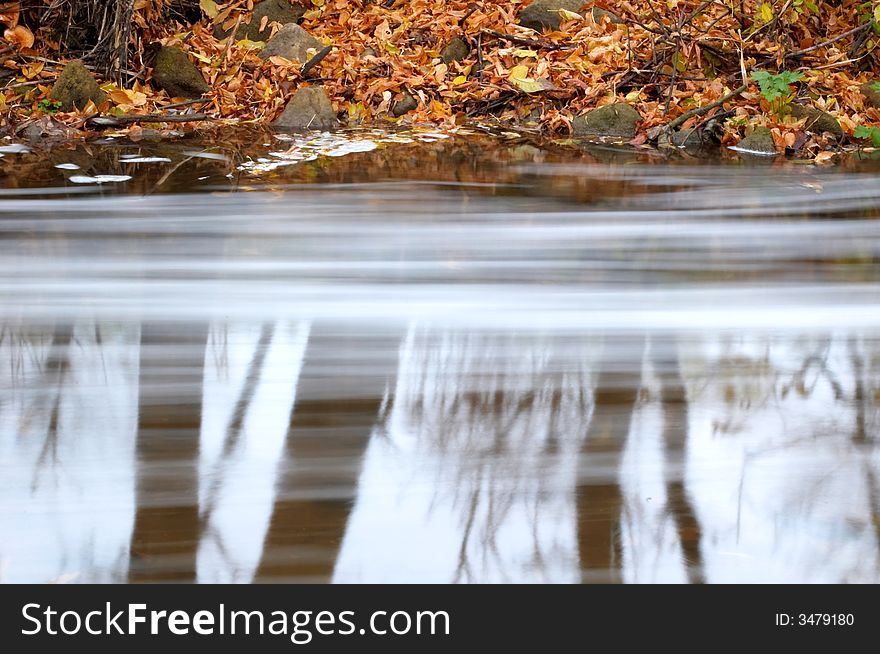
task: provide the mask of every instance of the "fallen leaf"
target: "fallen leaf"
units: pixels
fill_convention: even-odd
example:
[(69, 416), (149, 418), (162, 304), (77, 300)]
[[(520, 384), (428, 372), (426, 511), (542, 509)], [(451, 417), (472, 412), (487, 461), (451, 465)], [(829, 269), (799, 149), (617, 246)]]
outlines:
[(29, 48), (33, 46), (35, 38), (32, 32), (25, 25), (19, 25), (13, 28), (5, 30), (4, 35), (5, 40), (18, 46), (21, 48)]
[(216, 18), (219, 12), (217, 6), (216, 2), (213, 0), (200, 0), (199, 5), (202, 11), (211, 19)]

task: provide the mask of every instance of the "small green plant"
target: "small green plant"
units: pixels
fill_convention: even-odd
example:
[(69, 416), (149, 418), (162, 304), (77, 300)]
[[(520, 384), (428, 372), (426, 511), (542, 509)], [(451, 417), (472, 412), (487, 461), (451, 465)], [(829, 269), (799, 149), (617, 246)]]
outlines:
[(880, 34), (880, 1), (876, 0), (870, 0), (861, 3), (857, 7), (858, 22), (863, 24), (872, 20), (872, 28), (875, 34)]
[(62, 108), (62, 104), (60, 101), (52, 100), (47, 98), (39, 101), (37, 105), (37, 109), (43, 113), (52, 114), (57, 113)]
[(803, 76), (801, 72), (785, 71), (775, 74), (764, 71), (757, 71), (752, 74), (752, 78), (759, 86), (763, 98), (769, 103), (771, 110), (779, 118), (786, 113), (793, 96), (790, 85), (800, 80)]
[(880, 148), (880, 128), (874, 127), (856, 126), (853, 132), (853, 137), (861, 139), (870, 139), (874, 147)]

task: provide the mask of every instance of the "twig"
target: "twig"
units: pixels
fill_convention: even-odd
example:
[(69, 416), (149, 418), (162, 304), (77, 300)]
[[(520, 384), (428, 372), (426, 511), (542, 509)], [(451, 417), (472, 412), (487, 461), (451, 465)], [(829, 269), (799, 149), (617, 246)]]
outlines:
[(333, 45), (328, 45), (323, 48), (317, 53), (307, 62), (303, 66), (300, 72), (303, 77), (306, 77), (333, 49)]
[(561, 50), (572, 49), (576, 46), (557, 44), (542, 40), (530, 39), (486, 29), (483, 33), (521, 45), (552, 50)]
[(874, 21), (871, 20), (865, 23), (824, 42), (799, 50), (784, 55), (784, 59), (796, 57), (830, 45), (847, 37), (867, 29), (872, 26)]
[(746, 83), (719, 99), (707, 105), (690, 110), (668, 123), (666, 127), (666, 131), (672, 131), (692, 117), (702, 115), (746, 91), (749, 85)]
[(476, 3), (472, 3), (469, 7), (468, 11), (459, 21), (459, 26), (463, 27), (464, 23), (477, 11), (482, 8)]
[(229, 52), (237, 34), (242, 18), (242, 14), (238, 14), (236, 22), (233, 28), (228, 37), (224, 50), (223, 54), (222, 59), (225, 63)]
[(199, 98), (195, 99), (187, 100), (162, 106), (165, 110), (198, 104), (203, 104), (211, 102), (211, 98)]
[(195, 114), (154, 114), (111, 116), (94, 116), (85, 121), (89, 126), (105, 128), (116, 127), (145, 122), (154, 122), (177, 123), (206, 121), (211, 119), (205, 114)]

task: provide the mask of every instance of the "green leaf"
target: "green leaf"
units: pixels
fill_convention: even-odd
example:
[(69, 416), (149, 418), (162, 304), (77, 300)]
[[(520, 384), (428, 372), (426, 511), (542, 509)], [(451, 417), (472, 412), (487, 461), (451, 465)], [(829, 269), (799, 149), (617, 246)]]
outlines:
[(765, 23), (767, 23), (774, 19), (772, 7), (770, 3), (764, 2), (760, 8), (760, 14), (761, 20)]
[(781, 98), (787, 98), (791, 92), (790, 85), (801, 79), (804, 75), (800, 72), (786, 71), (776, 74), (772, 74), (765, 71), (757, 71), (752, 74), (752, 78), (759, 86), (762, 96), (769, 102), (773, 102)]
[(870, 139), (874, 147), (880, 147), (880, 128), (874, 127), (857, 126), (854, 130), (853, 135), (855, 138), (866, 139)]
[(213, 19), (218, 15), (218, 10), (216, 2), (213, 0), (200, 0), (199, 5), (204, 14)]

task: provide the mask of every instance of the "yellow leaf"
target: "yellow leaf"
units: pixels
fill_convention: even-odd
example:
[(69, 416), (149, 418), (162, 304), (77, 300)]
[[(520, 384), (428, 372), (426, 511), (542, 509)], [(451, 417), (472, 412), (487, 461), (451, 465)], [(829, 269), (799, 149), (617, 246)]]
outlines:
[(130, 104), (131, 100), (128, 94), (125, 90), (115, 90), (109, 93), (109, 97), (114, 103), (119, 104)]
[(630, 92), (625, 96), (626, 101), (630, 103), (637, 102), (640, 98), (640, 90), (634, 90)]
[(533, 93), (543, 91), (558, 90), (554, 84), (546, 79), (532, 79), (528, 77), (528, 67), (520, 65), (511, 69), (508, 76), (509, 81), (522, 91), (526, 93)]
[(42, 71), (44, 67), (44, 63), (38, 62), (31, 65), (22, 67), (21, 70), (26, 79), (33, 79), (39, 75)]
[(460, 75), (455, 78), (452, 83), (454, 85), (458, 85), (466, 83), (467, 79), (465, 75)]
[(237, 42), (236, 45), (247, 50), (254, 50), (261, 49), (265, 46), (265, 42), (261, 41), (253, 41), (248, 39), (244, 39)]
[(511, 69), (508, 75), (509, 79), (523, 79), (528, 77), (528, 68), (523, 65), (518, 65)]
[(561, 17), (566, 20), (582, 20), (584, 17), (579, 14), (565, 9), (559, 9), (558, 11)]
[(531, 50), (526, 50), (522, 49), (520, 50), (516, 50), (512, 53), (515, 57), (524, 58), (531, 57), (537, 59), (538, 57), (538, 52)]
[(767, 23), (773, 20), (773, 12), (772, 7), (769, 3), (765, 2), (761, 4), (760, 10), (761, 18), (763, 22)]
[(215, 0), (200, 0), (199, 5), (202, 11), (211, 19), (215, 18), (218, 14), (218, 9)]

